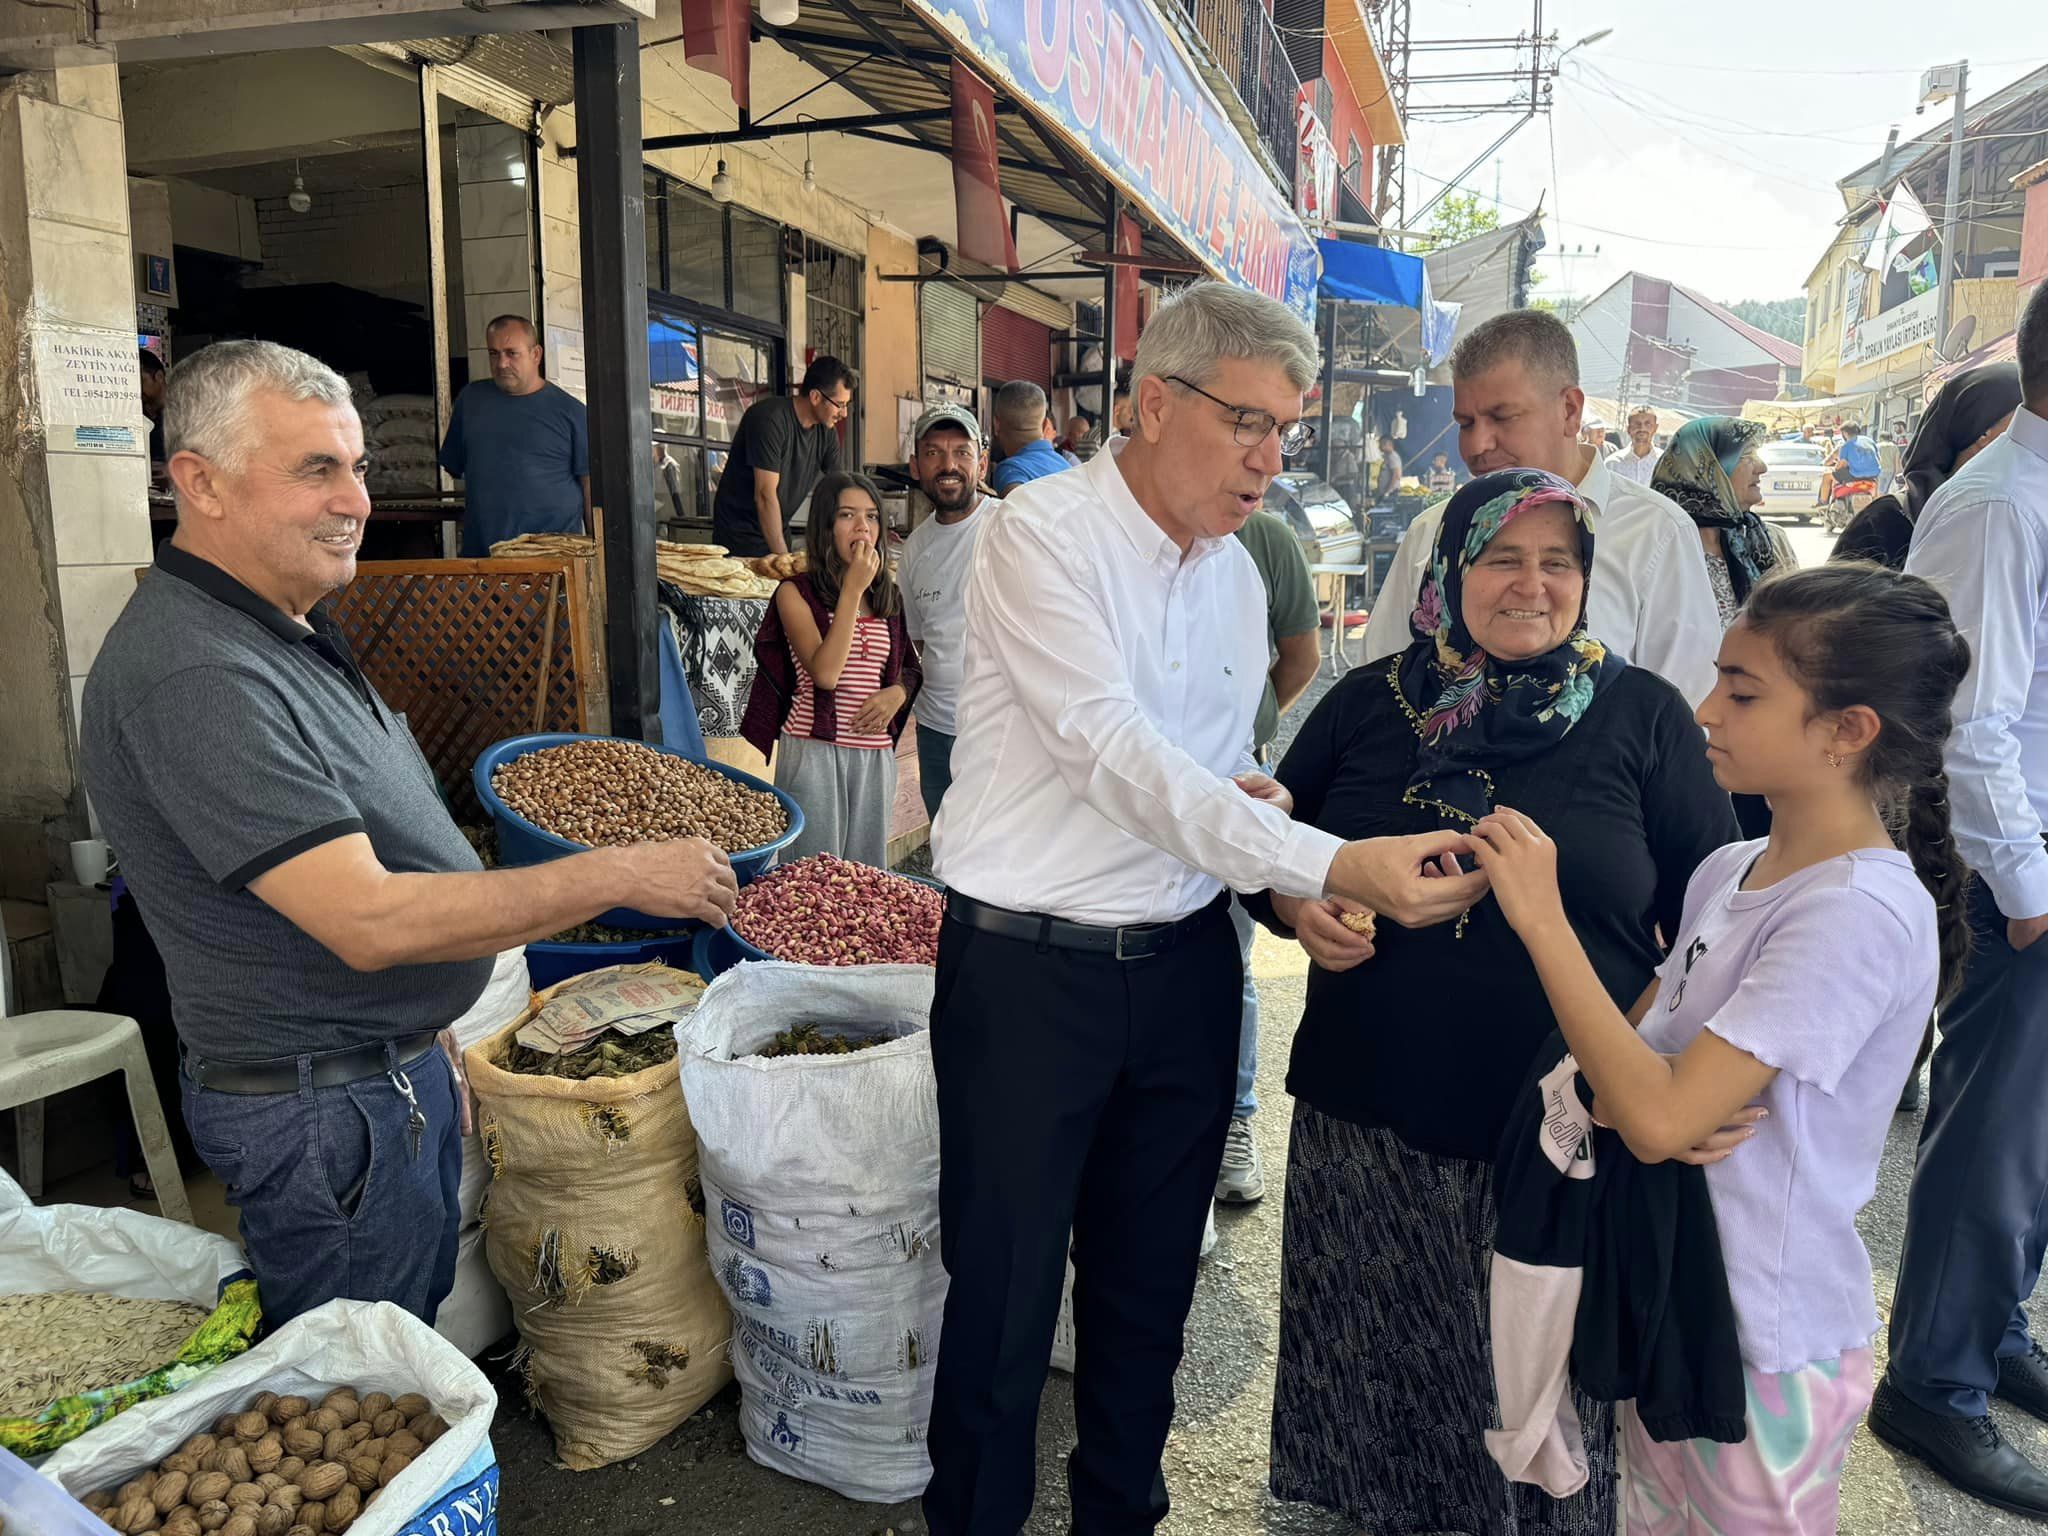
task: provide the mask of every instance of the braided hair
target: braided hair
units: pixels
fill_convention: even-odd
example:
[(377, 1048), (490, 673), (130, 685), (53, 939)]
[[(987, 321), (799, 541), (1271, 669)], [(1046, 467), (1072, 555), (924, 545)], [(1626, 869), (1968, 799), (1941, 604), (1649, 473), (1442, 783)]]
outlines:
[(1862, 705), (1877, 714), (1883, 728), (1859, 765), (1864, 781), (1937, 906), (1940, 959), (1939, 1001), (1948, 1001), (1961, 979), (1971, 940), (1965, 902), (1969, 874), (1953, 843), (1943, 749), (1952, 728), (1952, 702), (1970, 664), (1970, 650), (1939, 591), (1921, 578), (1867, 562), (1844, 562), (1773, 574), (1752, 590), (1742, 615), (1745, 626), (1769, 639), (1787, 668), (1823, 713)]

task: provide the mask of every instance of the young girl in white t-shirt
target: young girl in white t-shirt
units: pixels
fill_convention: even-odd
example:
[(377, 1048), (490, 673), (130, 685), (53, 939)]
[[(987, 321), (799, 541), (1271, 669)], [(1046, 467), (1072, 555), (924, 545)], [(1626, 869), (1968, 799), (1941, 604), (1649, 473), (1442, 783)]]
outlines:
[[(1623, 1498), (1628, 1536), (1815, 1536), (1836, 1531), (1840, 1479), (1850, 1440), (1874, 1393), (1871, 1343), (1878, 1325), (1869, 1264), (1854, 1218), (1873, 1195), (1886, 1133), (1934, 1003), (1954, 989), (1969, 947), (1962, 867), (1952, 846), (1942, 750), (1970, 653), (1938, 591), (1918, 577), (1853, 563), (1788, 573), (1761, 582), (1722, 643), (1718, 686), (1696, 713), (1718, 784), (1732, 793), (1766, 796), (1774, 813), (1768, 840), (1730, 845), (1706, 859), (1690, 880), (1681, 925), (1657, 978), (1626, 1019), (1612, 1004), (1563, 915), (1553, 845), (1530, 820), (1503, 806), (1475, 828), (1473, 852), (1536, 966), (1564, 1037), (1595, 1094), (1594, 1112), (1643, 1160), (1705, 1163), (1748, 1380), (1747, 1437), (1741, 1445), (1652, 1441), (1627, 1404), (1619, 1415), (1628, 1466)], [(1904, 853), (1895, 848), (1887, 820), (1903, 827)]]

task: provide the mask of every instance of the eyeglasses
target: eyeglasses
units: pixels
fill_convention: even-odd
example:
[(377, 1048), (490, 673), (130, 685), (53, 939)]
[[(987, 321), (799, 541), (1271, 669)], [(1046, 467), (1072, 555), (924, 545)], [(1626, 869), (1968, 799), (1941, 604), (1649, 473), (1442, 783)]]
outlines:
[(1168, 381), (1181, 386), (1221, 407), (1233, 417), (1233, 438), (1240, 447), (1255, 448), (1277, 430), (1279, 446), (1283, 456), (1292, 457), (1308, 450), (1316, 442), (1317, 428), (1313, 423), (1300, 419), (1283, 424), (1270, 412), (1226, 402), (1180, 376), (1168, 376)]

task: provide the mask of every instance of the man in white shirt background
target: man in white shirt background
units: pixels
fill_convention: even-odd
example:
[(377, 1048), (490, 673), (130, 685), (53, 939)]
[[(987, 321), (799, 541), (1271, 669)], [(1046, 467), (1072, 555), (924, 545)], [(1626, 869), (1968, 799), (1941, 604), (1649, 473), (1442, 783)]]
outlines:
[(1073, 1234), (1077, 1445), (1066, 1468), (1076, 1536), (1149, 1531), (1168, 1511), (1160, 1464), (1201, 1238), (1233, 1102), (1242, 970), (1225, 887), (1347, 899), (1407, 925), (1452, 919), (1484, 893), (1482, 876), (1427, 877), (1424, 864), (1464, 843), (1456, 832), (1349, 844), (1288, 817), (1285, 791), (1255, 771), (1250, 742), (1270, 653), (1261, 584), (1251, 557), (1235, 537), (1284, 461), (1314, 439), (1301, 397), (1318, 372), (1313, 334), (1273, 299), (1205, 282), (1162, 304), (1142, 335), (1134, 372), (1132, 429), (1080, 469), (1032, 482), (984, 514), (968, 582), (966, 663), (951, 784), (934, 827), (935, 871), (948, 887), (931, 1026), (941, 1132), (942, 1255), (951, 1278), (928, 1435), (934, 1474), (923, 1505), (932, 1536), (1013, 1536), (1029, 1517), (1036, 1487), (1035, 1422)]
[(1645, 487), (1649, 486), (1661, 452), (1655, 445), (1658, 423), (1656, 412), (1648, 407), (1639, 407), (1630, 411), (1626, 419), (1628, 445), (1606, 456), (1607, 467), (1616, 475)]
[(2002, 1508), (2048, 1518), (2048, 1477), (2002, 1435), (1988, 1413), (1990, 1395), (2048, 1420), (2048, 1356), (2027, 1332), (2026, 1313), (2048, 1243), (2048, 942), (2048, 649), (2048, 283), (2036, 288), (2016, 333), (2023, 402), (2005, 432), (1935, 493), (1917, 520), (1905, 569), (1941, 588), (1972, 651), (1945, 757), (1956, 849), (1978, 876), (1968, 895), (1975, 945), (1960, 994), (1942, 1011), (1889, 1331), (1889, 1367), (1869, 1413), (1877, 1437), (1922, 1458), (1958, 1487)]
[[(1647, 488), (1616, 476), (1596, 449), (1580, 441), (1584, 401), (1575, 342), (1566, 324), (1542, 311), (1518, 310), (1494, 316), (1459, 341), (1452, 357), (1455, 416), (1462, 459), (1474, 477), (1517, 466), (1547, 470), (1574, 484), (1598, 517), (1598, 538), (1586, 596), (1589, 631), (1612, 651), (1666, 679), (1696, 706), (1713, 689), (1722, 628), (1695, 526), (1675, 504)], [(1440, 506), (1424, 510), (1409, 527), (1374, 600), (1364, 642), (1368, 662), (1391, 656), (1411, 643), (1410, 621), (1443, 512)]]
[(985, 509), (995, 501), (980, 492), (988, 452), (975, 414), (958, 404), (944, 404), (927, 411), (914, 426), (912, 469), (934, 513), (915, 528), (905, 542), (896, 574), (908, 634), (918, 649), (925, 679), (913, 706), (922, 799), (928, 815), (934, 818), (950, 781), (956, 704), (964, 666), (966, 576), (976, 537), (986, 522)]

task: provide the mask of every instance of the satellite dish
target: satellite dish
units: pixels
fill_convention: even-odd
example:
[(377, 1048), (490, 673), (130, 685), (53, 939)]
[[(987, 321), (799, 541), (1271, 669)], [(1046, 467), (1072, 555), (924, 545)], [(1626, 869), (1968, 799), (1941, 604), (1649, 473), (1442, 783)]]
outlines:
[(1944, 362), (1954, 361), (1965, 354), (1974, 335), (1977, 317), (1973, 314), (1964, 316), (1951, 330), (1943, 343), (1936, 348), (1937, 356)]

